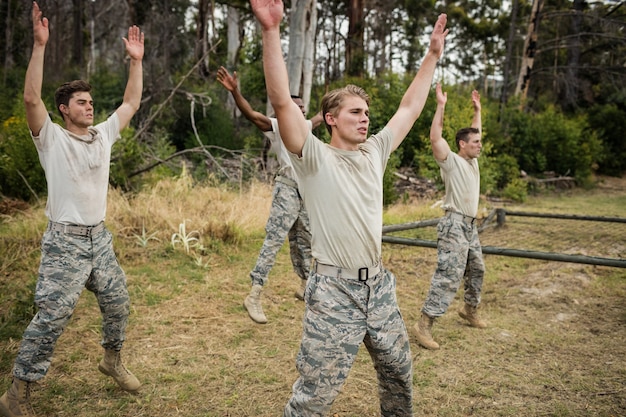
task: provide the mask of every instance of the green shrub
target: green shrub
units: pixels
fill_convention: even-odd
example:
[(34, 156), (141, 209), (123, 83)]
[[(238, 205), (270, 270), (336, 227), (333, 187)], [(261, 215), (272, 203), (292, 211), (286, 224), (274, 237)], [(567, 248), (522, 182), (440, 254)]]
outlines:
[(501, 193), (502, 196), (517, 202), (525, 202), (528, 195), (528, 183), (524, 180), (520, 178), (515, 178), (510, 180), (504, 188)]
[(26, 123), (24, 111), (19, 112), (16, 107), (15, 115), (4, 121), (0, 133), (0, 193), (8, 197), (18, 198), (27, 201), (31, 201), (46, 193), (47, 188), (44, 172), (40, 164), (37, 152)]

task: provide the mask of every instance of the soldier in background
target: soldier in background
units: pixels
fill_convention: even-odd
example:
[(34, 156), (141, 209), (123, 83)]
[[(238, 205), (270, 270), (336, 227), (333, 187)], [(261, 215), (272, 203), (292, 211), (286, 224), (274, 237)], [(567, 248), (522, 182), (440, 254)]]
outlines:
[(461, 280), (464, 279), (464, 307), (458, 314), (473, 327), (483, 328), (487, 325), (479, 318), (477, 310), (480, 301), (485, 268), (477, 228), (476, 215), (478, 210), (480, 189), (480, 173), (477, 159), (480, 155), (482, 147), (481, 138), (482, 132), (480, 95), (475, 89), (472, 93), (472, 102), (474, 113), (471, 127), (460, 129), (456, 135), (457, 153), (452, 152), (447, 142), (442, 135), (445, 105), (447, 101), (447, 94), (442, 92), (442, 88), (439, 82), (436, 86), (437, 108), (431, 125), (430, 138), (434, 157), (440, 168), (446, 191), (443, 206), (445, 214), (438, 223), (438, 265), (431, 281), (431, 285), (423, 307), (420, 319), (414, 327), (414, 332), (419, 344), (428, 349), (439, 349), (439, 344), (433, 340), (431, 329), (435, 319), (442, 316), (447, 310), (460, 286)]
[[(232, 75), (223, 67), (219, 67), (216, 79), (232, 94), (237, 106), (244, 116), (256, 126), (270, 140), (270, 151), (276, 154), (279, 165), (279, 169), (276, 175), (269, 217), (266, 224), (266, 236), (255, 265), (250, 274), (252, 288), (249, 294), (244, 301), (244, 305), (251, 319), (257, 323), (263, 324), (268, 322), (261, 303), (262, 288), (268, 283), (268, 276), (275, 262), (276, 256), (287, 237), (289, 241), (291, 261), (295, 272), (300, 278), (300, 284), (295, 293), (296, 298), (303, 300), (305, 287), (309, 273), (311, 258), (311, 237), (308, 217), (303, 203), (290, 159), (281, 139), (276, 118), (271, 118), (252, 109), (249, 103), (242, 95), (238, 87), (237, 74)], [(322, 118), (319, 113), (306, 122), (311, 131), (321, 124)], [(305, 116), (304, 103), (299, 96), (292, 95), (291, 97)]]

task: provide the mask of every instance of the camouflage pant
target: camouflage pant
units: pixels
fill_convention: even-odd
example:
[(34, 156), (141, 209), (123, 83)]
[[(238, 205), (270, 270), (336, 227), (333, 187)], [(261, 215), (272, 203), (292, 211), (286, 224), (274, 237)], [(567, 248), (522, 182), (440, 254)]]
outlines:
[(463, 221), (444, 216), (437, 225), (438, 237), (438, 263), (437, 268), (432, 278), (430, 288), (422, 312), (431, 317), (440, 317), (446, 312), (460, 286), (461, 280), (464, 279), (464, 302), (476, 307), (480, 303), (481, 293), (485, 268), (483, 260), (481, 247), (476, 226), (467, 224)]
[(76, 236), (55, 231), (45, 231), (41, 246), (42, 254), (35, 294), (35, 301), (38, 311), (25, 331), (15, 363), (13, 371), (14, 376), (22, 380), (33, 381), (39, 380), (47, 373), (56, 342), (70, 320), (82, 290), (86, 288), (95, 294), (103, 317), (102, 327), (103, 333), (102, 346), (107, 349), (121, 350), (125, 336), (125, 331), (129, 314), (129, 299), (124, 272), (119, 265), (113, 250), (111, 233), (105, 229), (91, 237)]
[(309, 229), (308, 216), (305, 210), (303, 202), (296, 187), (277, 181), (274, 187), (270, 214), (265, 228), (266, 236), (255, 266), (250, 275), (253, 284), (266, 285), (269, 273), (275, 262), (276, 257), (286, 238), (289, 240), (291, 261), (295, 272), (301, 279), (308, 279), (311, 257), (311, 237)]
[(407, 332), (397, 304), (395, 278), (389, 271), (384, 270), (364, 283), (358, 281), (338, 278), (313, 273), (309, 279), (305, 295), (306, 307), (303, 323), (303, 336), (296, 363), (300, 376), (293, 386), (293, 393), (284, 410), (284, 417), (326, 416), (346, 379), (362, 342), (369, 352), (378, 376), (381, 416), (412, 417), (412, 360)]

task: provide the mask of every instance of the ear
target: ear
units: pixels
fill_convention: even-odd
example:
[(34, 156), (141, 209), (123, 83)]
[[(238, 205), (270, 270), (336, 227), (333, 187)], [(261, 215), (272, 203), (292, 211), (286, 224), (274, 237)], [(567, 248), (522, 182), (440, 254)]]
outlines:
[(329, 112), (328, 112), (324, 115), (324, 119), (327, 125), (330, 126), (336, 125), (334, 116)]
[(64, 104), (60, 104), (59, 107), (60, 112), (63, 114), (68, 114), (69, 112), (68, 106)]

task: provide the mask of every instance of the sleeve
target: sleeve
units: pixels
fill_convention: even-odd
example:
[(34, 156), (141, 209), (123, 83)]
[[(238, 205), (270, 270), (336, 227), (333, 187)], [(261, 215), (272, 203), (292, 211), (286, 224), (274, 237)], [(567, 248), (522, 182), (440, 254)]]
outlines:
[(41, 151), (50, 148), (54, 135), (54, 130), (58, 125), (52, 122), (49, 115), (45, 121), (39, 133), (39, 135), (35, 136), (30, 131), (31, 137), (37, 149)]
[(107, 120), (95, 126), (95, 129), (102, 135), (104, 142), (112, 146), (115, 142), (121, 138), (120, 132), (120, 128), (119, 119), (115, 111)]

